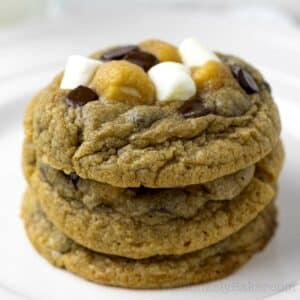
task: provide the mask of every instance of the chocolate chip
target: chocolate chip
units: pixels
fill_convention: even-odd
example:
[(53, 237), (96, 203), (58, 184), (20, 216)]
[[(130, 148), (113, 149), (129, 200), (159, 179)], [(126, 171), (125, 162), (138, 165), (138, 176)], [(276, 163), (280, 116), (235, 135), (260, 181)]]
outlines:
[(84, 105), (89, 102), (92, 101), (96, 100), (99, 98), (97, 94), (91, 89), (87, 87), (83, 86), (78, 86), (78, 87), (69, 92), (68, 96), (67, 94), (66, 102), (69, 106), (74, 107), (78, 107)]
[(238, 81), (241, 87), (249, 94), (251, 94), (259, 92), (259, 87), (255, 80), (250, 73), (238, 65), (233, 65), (232, 67), (231, 65), (231, 70), (234, 76)]
[(235, 64), (231, 66), (230, 66), (232, 74), (233, 74), (235, 78), (237, 78), (241, 69), (242, 69), (239, 65)]
[(206, 115), (212, 112), (211, 111), (208, 107), (205, 106), (201, 100), (197, 99), (193, 99), (185, 102), (178, 110), (179, 113), (185, 118), (194, 118)]
[(159, 61), (155, 56), (150, 53), (139, 50), (133, 50), (126, 54), (123, 59), (124, 59), (141, 67), (146, 71), (147, 71), (153, 66), (159, 63)]
[(74, 187), (77, 189), (77, 184), (80, 178), (75, 172), (73, 172), (68, 175), (68, 176)]
[(138, 47), (135, 45), (128, 45), (126, 46), (116, 47), (106, 51), (107, 52), (104, 52), (100, 58), (100, 59), (104, 61), (119, 60), (123, 59), (124, 56), (131, 51), (136, 50), (138, 50)]
[(141, 67), (146, 71), (147, 71), (153, 66), (158, 63), (159, 63), (159, 60), (153, 54), (140, 50), (137, 46), (133, 45), (129, 45), (127, 46), (117, 47), (109, 50), (102, 54), (101, 58), (100, 59), (104, 61), (118, 60), (122, 60), (123, 59), (140, 66)]

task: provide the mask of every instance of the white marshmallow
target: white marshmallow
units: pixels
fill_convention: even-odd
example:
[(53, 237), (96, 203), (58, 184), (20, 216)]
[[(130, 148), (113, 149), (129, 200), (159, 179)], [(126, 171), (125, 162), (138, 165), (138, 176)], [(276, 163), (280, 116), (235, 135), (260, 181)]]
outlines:
[(210, 50), (204, 47), (197, 39), (193, 38), (187, 38), (180, 44), (179, 48), (179, 52), (181, 56), (183, 63), (189, 67), (198, 66), (202, 66), (206, 63), (211, 60), (216, 61), (220, 61), (220, 59)]
[(151, 68), (148, 72), (149, 77), (153, 82), (155, 86), (157, 99), (160, 101), (164, 101), (179, 100), (183, 101), (187, 100), (191, 97), (196, 93), (196, 87), (194, 82), (191, 77), (188, 69), (183, 65), (179, 63), (171, 62), (164, 62), (156, 65)]
[(74, 55), (69, 57), (66, 65), (63, 78), (60, 87), (62, 89), (73, 89), (81, 85), (86, 85), (89, 83), (97, 68), (103, 62), (96, 60), (77, 55)]

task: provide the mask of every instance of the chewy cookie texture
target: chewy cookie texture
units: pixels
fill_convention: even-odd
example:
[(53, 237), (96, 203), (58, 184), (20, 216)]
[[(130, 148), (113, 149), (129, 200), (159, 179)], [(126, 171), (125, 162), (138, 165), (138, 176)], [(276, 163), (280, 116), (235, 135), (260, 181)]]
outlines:
[(24, 198), (22, 210), (22, 215), (28, 236), (37, 251), (51, 263), (59, 267), (64, 268), (87, 279), (98, 283), (135, 288), (165, 288), (205, 282), (223, 277), (231, 273), (250, 259), (254, 253), (262, 249), (270, 239), (276, 226), (276, 208), (271, 204), (250, 223), (243, 228), (226, 239), (205, 249), (179, 256), (157, 256), (146, 259), (134, 260), (116, 256), (112, 256), (94, 252), (77, 244), (59, 231), (50, 223), (40, 207), (37, 200), (31, 191), (27, 191)]
[(34, 246), (49, 262), (97, 283), (135, 288), (154, 288), (173, 287), (204, 282), (226, 276), (242, 265), (255, 253), (265, 246), (273, 234), (276, 222), (276, 211), (274, 203), (279, 175), (283, 164), (284, 152), (280, 137), (280, 118), (268, 84), (256, 69), (239, 58), (214, 52), (206, 48), (196, 39), (188, 38), (177, 47), (163, 41), (152, 39), (137, 44), (110, 48), (95, 53), (90, 57), (70, 56), (64, 71), (34, 97), (25, 114), (25, 140), (23, 146), (23, 170), (29, 186), (23, 200), (22, 215), (29, 238)]
[[(64, 174), (60, 171), (43, 164), (38, 163), (33, 174), (28, 179), (38, 198), (42, 208), (56, 226), (63, 232), (74, 240), (83, 245), (98, 252), (106, 253), (138, 259), (158, 255), (179, 255), (204, 248), (225, 238), (251, 221), (274, 197), (274, 191), (269, 177), (276, 182), (282, 162), (282, 155), (280, 160), (276, 161), (282, 149), (279, 144), (265, 159), (254, 166), (205, 184), (174, 189), (123, 189), (105, 184)], [(261, 174), (269, 174), (266, 180)]]

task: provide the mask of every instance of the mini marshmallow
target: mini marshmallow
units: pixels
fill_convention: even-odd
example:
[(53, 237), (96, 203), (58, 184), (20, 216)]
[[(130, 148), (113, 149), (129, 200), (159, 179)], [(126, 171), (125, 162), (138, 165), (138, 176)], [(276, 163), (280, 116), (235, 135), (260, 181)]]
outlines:
[(66, 65), (63, 78), (60, 87), (62, 89), (73, 89), (81, 85), (85, 86), (89, 83), (97, 68), (103, 62), (96, 60), (77, 55), (74, 55), (69, 57)]
[(164, 101), (179, 100), (183, 101), (187, 100), (193, 96), (196, 92), (196, 87), (194, 82), (191, 77), (188, 69), (183, 65), (179, 63), (171, 62), (162, 62), (152, 67), (148, 72), (150, 78), (154, 84), (156, 89), (156, 94), (158, 101)]
[(193, 38), (187, 38), (180, 44), (179, 48), (179, 52), (181, 56), (183, 63), (189, 67), (198, 66), (202, 66), (209, 61), (214, 60), (212, 61), (217, 61), (219, 62), (220, 60), (212, 51), (204, 47), (197, 39)]

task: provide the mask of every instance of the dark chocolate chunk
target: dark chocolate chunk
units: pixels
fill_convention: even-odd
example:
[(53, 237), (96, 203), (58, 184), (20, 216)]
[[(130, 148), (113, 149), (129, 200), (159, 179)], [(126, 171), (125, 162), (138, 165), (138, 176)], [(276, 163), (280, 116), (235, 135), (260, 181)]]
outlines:
[(242, 69), (239, 65), (235, 64), (231, 66), (230, 66), (232, 74), (233, 74), (235, 78), (237, 78), (241, 69)]
[(212, 112), (211, 111), (208, 107), (205, 106), (201, 100), (197, 99), (193, 99), (186, 101), (178, 110), (178, 112), (185, 118), (194, 118), (206, 115)]
[(80, 178), (75, 172), (73, 172), (68, 175), (68, 176), (70, 180), (74, 186), (76, 188), (77, 188), (77, 184)]
[(78, 86), (78, 87), (69, 92), (69, 93), (66, 98), (66, 102), (69, 106), (74, 107), (78, 107), (84, 105), (89, 102), (92, 101), (96, 100), (99, 98), (97, 94), (91, 89), (87, 87), (83, 86)]
[(234, 76), (238, 81), (241, 87), (249, 94), (251, 94), (259, 92), (259, 87), (255, 80), (250, 73), (238, 65), (234, 65), (230, 67)]
[(146, 71), (147, 71), (153, 66), (159, 63), (159, 60), (153, 54), (139, 50), (133, 50), (126, 54), (123, 59), (124, 59), (141, 67)]
[(119, 60), (123, 59), (124, 56), (131, 51), (136, 50), (138, 50), (138, 47), (135, 45), (126, 45), (128, 46), (123, 46), (117, 47), (110, 49), (103, 53), (100, 59), (104, 61)]
[(127, 46), (117, 47), (109, 50), (103, 53), (100, 59), (104, 61), (118, 60), (122, 60), (123, 59), (140, 66), (141, 67), (146, 71), (156, 64), (160, 62), (159, 61), (153, 54), (146, 52), (143, 51), (138, 48), (138, 46), (133, 45), (129, 45)]

